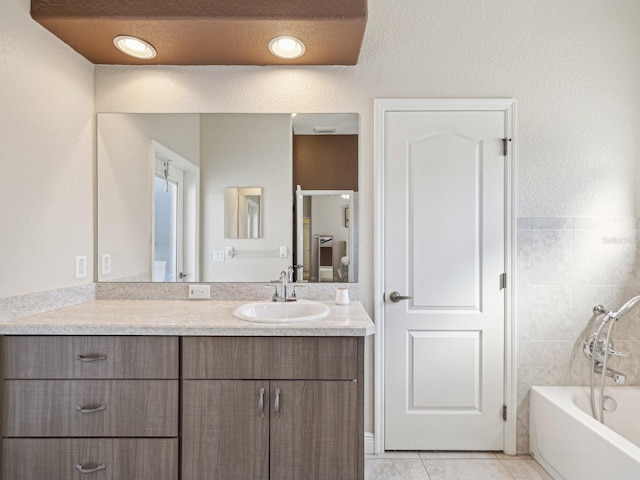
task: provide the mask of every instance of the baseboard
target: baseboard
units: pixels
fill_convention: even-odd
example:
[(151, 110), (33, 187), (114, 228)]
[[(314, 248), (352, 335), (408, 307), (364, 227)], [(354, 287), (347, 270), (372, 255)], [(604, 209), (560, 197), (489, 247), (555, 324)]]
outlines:
[(374, 433), (370, 432), (365, 432), (364, 435), (364, 451), (365, 455), (373, 455), (375, 452), (375, 438)]

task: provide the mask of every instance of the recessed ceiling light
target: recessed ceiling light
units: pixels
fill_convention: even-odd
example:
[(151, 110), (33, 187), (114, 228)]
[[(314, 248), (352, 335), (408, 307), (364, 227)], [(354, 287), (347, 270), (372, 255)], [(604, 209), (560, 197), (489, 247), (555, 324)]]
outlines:
[(142, 59), (151, 59), (156, 57), (157, 53), (154, 47), (144, 40), (134, 37), (126, 35), (122, 35), (114, 38), (113, 43), (119, 50), (128, 55)]
[(273, 55), (285, 59), (295, 59), (301, 57), (305, 51), (305, 46), (299, 39), (288, 36), (279, 36), (272, 39), (269, 44), (269, 49)]

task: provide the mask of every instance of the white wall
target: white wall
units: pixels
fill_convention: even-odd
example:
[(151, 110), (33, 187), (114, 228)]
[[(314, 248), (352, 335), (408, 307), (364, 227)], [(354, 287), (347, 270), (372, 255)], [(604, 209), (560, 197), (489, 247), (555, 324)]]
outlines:
[(331, 235), (333, 236), (334, 241), (349, 241), (349, 229), (345, 227), (344, 218), (344, 208), (349, 205), (349, 201), (344, 199), (340, 195), (330, 196), (323, 196), (319, 195), (313, 197), (312, 204), (312, 234)]
[[(291, 221), (293, 196), (292, 187), (292, 131), (290, 115), (217, 115), (201, 115), (201, 280), (206, 282), (225, 281), (266, 281), (278, 278), (279, 273), (291, 265), (292, 226)], [(225, 191), (226, 187), (262, 187), (262, 237), (258, 239), (226, 239), (224, 233)], [(222, 262), (213, 262), (213, 250), (223, 250), (227, 247), (233, 247), (237, 252), (237, 256)], [(279, 246), (288, 247), (288, 258), (278, 258)], [(250, 252), (265, 252), (256, 256)]]
[[(91, 283), (93, 279), (93, 209), (94, 67), (30, 18), (30, 0), (3, 0), (0, 4), (0, 291), (0, 297), (16, 295)], [(75, 279), (75, 255), (86, 255), (89, 266), (86, 279)]]
[(111, 254), (111, 274), (107, 276), (98, 275), (99, 281), (150, 281), (153, 166), (151, 140), (155, 140), (197, 166), (200, 161), (199, 114), (156, 115), (136, 114), (100, 114), (98, 120), (97, 150), (98, 202), (97, 235), (98, 259), (104, 254)]

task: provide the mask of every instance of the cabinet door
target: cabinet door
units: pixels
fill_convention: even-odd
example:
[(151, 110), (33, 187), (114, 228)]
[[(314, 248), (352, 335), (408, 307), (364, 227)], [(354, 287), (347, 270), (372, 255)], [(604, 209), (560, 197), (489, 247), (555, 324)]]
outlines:
[(304, 480), (354, 480), (357, 476), (358, 442), (363, 440), (357, 438), (357, 381), (271, 381), (271, 433), (270, 466), (271, 479)]
[[(183, 473), (182, 480), (268, 480), (269, 470), (269, 381), (217, 380), (188, 380), (183, 383), (182, 464)], [(263, 414), (260, 407), (260, 390), (263, 389)]]

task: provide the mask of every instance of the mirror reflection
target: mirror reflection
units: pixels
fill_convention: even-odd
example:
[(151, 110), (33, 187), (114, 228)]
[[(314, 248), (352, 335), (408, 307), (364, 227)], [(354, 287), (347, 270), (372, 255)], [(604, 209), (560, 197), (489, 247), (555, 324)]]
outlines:
[(357, 193), (352, 190), (335, 191), (329, 190), (319, 190), (311, 191), (298, 188), (296, 198), (297, 227), (296, 246), (298, 268), (296, 270), (297, 277), (311, 282), (354, 282), (356, 277), (357, 267), (352, 261), (357, 251), (357, 243), (353, 236), (356, 230), (355, 225), (349, 222), (350, 211), (356, 210)]
[[(98, 224), (98, 280), (105, 282), (237, 282), (268, 282), (278, 278), (280, 272), (292, 266), (296, 269), (296, 281), (357, 281), (357, 211), (358, 115), (353, 114), (114, 114), (98, 114), (97, 220)], [(331, 263), (325, 255), (320, 276), (320, 249), (316, 253), (312, 243), (315, 235), (332, 236)], [(324, 198), (335, 197), (337, 203), (325, 206), (308, 192), (317, 192)], [(310, 207), (297, 206), (296, 190), (299, 185)], [(306, 208), (314, 214), (298, 218), (298, 211)], [(307, 225), (307, 238), (298, 232), (298, 225)], [(335, 192), (352, 192), (348, 200), (339, 194)]]
[(262, 189), (258, 187), (231, 187), (225, 189), (225, 238), (238, 239), (238, 238), (249, 239), (261, 237), (261, 201)]

